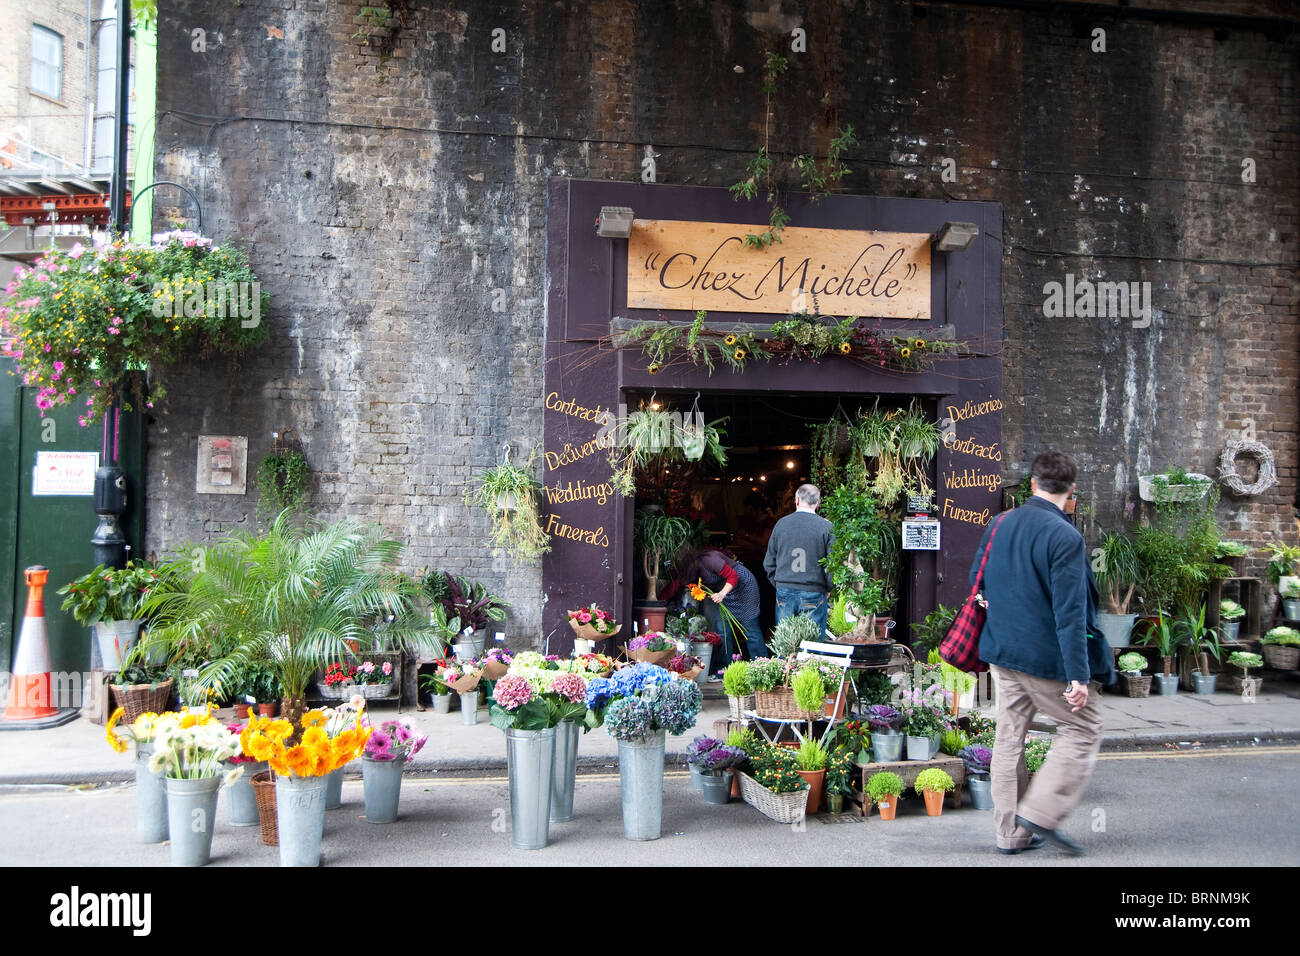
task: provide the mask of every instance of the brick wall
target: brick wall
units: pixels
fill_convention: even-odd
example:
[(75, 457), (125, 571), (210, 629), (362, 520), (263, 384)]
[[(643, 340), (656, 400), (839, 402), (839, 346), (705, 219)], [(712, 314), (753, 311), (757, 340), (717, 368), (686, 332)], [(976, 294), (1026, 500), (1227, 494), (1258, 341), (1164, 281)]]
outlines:
[[(1116, 525), (1142, 471), (1178, 463), (1211, 474), (1222, 443), (1248, 419), (1277, 456), (1281, 484), (1265, 496), (1223, 505), (1223, 522), (1247, 541), (1291, 531), (1296, 489), (1297, 42), (1284, 31), (1131, 16), (1096, 18), (961, 5), (670, 2), (403, 4), (390, 27), (357, 23), (361, 3), (249, 0), (239, 6), (160, 0), (157, 175), (198, 189), (209, 235), (243, 235), (272, 303), (273, 340), (236, 370), (191, 366), (169, 374), (170, 401), (151, 431), (149, 547), (158, 551), (252, 520), (253, 497), (199, 497), (191, 491), (198, 433), (248, 434), (251, 471), (279, 428), (293, 427), (317, 476), (313, 502), (325, 513), (357, 513), (385, 523), (410, 543), (409, 566), (433, 565), (478, 576), (517, 604), (512, 633), (537, 636), (541, 574), (494, 557), (481, 545), (487, 523), (460, 501), (465, 480), (513, 441), (517, 455), (541, 436), (547, 176), (637, 180), (649, 146), (659, 181), (724, 186), (738, 180), (764, 132), (763, 53), (780, 48), (790, 60), (773, 108), (773, 149), (787, 154), (823, 150), (835, 123), (853, 124), (861, 141), (848, 155), (853, 193), (1000, 201), (1007, 212), (1001, 242), (1005, 253), (1005, 475), (1015, 481), (1038, 450), (1051, 445), (1075, 451), (1083, 468), (1080, 484), (1102, 527)], [(1122, 318), (1046, 318), (1044, 284), (1074, 279), (1151, 282), (1150, 327)], [(1272, 14), (1269, 4), (1202, 4), (1206, 10)], [(807, 30), (807, 53), (790, 51), (792, 29)], [(1242, 183), (1242, 159), (1254, 159), (1257, 182)], [(1093, 28), (1105, 29), (1106, 52), (1093, 52)], [(205, 30), (206, 51), (193, 52), (193, 29)]]

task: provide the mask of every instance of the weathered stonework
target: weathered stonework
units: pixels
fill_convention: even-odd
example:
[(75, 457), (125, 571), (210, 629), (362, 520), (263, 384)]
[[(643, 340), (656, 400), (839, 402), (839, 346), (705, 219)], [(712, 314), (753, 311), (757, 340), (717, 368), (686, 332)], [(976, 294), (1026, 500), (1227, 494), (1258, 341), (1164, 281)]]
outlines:
[[(980, 237), (1004, 247), (1004, 475), (1015, 481), (1038, 450), (1053, 445), (1076, 453), (1093, 527), (1116, 527), (1141, 473), (1175, 464), (1212, 474), (1222, 445), (1250, 420), (1277, 459), (1280, 484), (1261, 497), (1223, 504), (1221, 522), (1247, 542), (1295, 533), (1297, 381), (1297, 114), (1295, 33), (1265, 22), (1160, 21), (1127, 9), (1105, 18), (955, 4), (721, 3), (402, 3), (397, 23), (360, 38), (359, 2), (248, 0), (239, 5), (160, 0), (157, 175), (198, 190), (209, 235), (242, 235), (271, 302), (272, 342), (234, 371), (196, 364), (169, 376), (170, 402), (150, 432), (148, 549), (158, 551), (252, 521), (253, 498), (194, 498), (192, 470), (199, 433), (248, 434), (250, 471), (271, 446), (273, 430), (293, 427), (316, 475), (312, 503), (325, 514), (358, 514), (382, 522), (410, 544), (408, 562), (471, 574), (515, 603), (512, 634), (539, 638), (541, 576), (485, 549), (486, 520), (461, 502), (465, 481), (512, 443), (517, 457), (541, 438), (547, 176), (639, 181), (649, 151), (659, 182), (725, 186), (740, 179), (763, 134), (762, 60), (777, 48), (791, 61), (773, 102), (772, 147), (781, 154), (823, 152), (837, 122), (857, 130), (847, 189), (870, 195), (1000, 201), (1007, 213), (1001, 235)], [(1076, 279), (1152, 283), (1149, 328), (1129, 318), (1046, 318), (1044, 286)], [(1270, 3), (1203, 3), (1204, 9), (1245, 16), (1278, 16)], [(807, 53), (791, 52), (792, 29), (807, 30)], [(192, 51), (192, 29), (206, 30), (207, 52)], [(1254, 160), (1256, 182), (1243, 183), (1243, 159)], [(1106, 52), (1093, 52), (1095, 28), (1105, 29)]]

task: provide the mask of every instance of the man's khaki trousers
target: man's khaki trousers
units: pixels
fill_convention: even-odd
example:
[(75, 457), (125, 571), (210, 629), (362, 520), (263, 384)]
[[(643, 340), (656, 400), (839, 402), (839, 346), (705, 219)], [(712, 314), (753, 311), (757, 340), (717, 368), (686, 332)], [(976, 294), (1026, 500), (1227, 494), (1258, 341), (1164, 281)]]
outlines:
[[(1063, 696), (1066, 684), (991, 665), (997, 704), (997, 729), (991, 769), (991, 791), (993, 799), (997, 846), (1004, 849), (1024, 848), (1032, 834), (1014, 824), (1017, 814), (1042, 827), (1057, 830), (1079, 801), (1091, 775), (1101, 743), (1102, 723), (1095, 684), (1089, 684), (1090, 697), (1082, 710), (1075, 714)], [(1024, 756), (1024, 736), (1037, 712), (1054, 721), (1059, 729), (1044, 765), (1029, 785)]]

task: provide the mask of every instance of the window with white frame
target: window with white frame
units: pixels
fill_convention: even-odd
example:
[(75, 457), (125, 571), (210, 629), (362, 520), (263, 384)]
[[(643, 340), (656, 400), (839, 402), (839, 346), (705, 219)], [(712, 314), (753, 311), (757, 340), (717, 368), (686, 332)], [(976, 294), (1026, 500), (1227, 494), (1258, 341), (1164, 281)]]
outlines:
[(33, 25), (32, 52), (31, 87), (33, 91), (54, 99), (61, 99), (63, 38), (60, 34), (39, 25)]

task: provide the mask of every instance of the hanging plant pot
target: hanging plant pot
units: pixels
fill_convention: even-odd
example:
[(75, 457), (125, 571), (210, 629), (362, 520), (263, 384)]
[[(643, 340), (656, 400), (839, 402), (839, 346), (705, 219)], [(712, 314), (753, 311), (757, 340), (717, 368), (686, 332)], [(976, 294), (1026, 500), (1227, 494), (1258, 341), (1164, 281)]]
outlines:
[(519, 506), (519, 500), (517, 495), (511, 492), (507, 492), (498, 495), (495, 502), (498, 510), (504, 512), (512, 512), (518, 510)]

